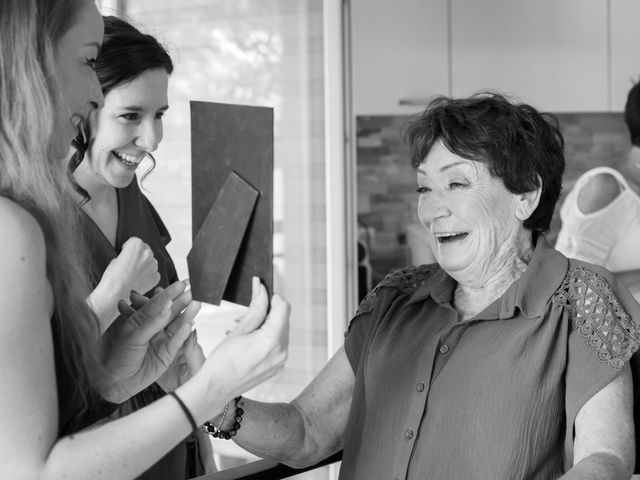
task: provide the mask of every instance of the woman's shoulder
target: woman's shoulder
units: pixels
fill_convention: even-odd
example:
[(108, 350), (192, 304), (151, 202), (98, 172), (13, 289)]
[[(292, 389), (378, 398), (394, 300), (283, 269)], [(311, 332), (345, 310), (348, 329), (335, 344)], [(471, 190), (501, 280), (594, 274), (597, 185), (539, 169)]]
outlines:
[[(0, 196), (0, 221), (2, 225), (0, 232), (0, 294), (6, 314), (11, 308), (20, 310), (22, 316), (29, 310), (46, 311), (50, 314), (53, 307), (53, 301), (46, 271), (46, 247), (44, 235), (38, 223), (32, 214), (14, 201)], [(2, 318), (11, 321), (15, 321), (15, 316), (7, 315)]]
[(379, 297), (386, 291), (390, 291), (393, 294), (406, 294), (411, 295), (422, 285), (428, 281), (440, 268), (438, 263), (415, 266), (411, 266), (392, 271), (370, 291), (363, 300), (358, 308), (356, 315), (372, 310)]
[(553, 297), (553, 302), (568, 312), (567, 318), (571, 321), (570, 329), (584, 338), (587, 346), (596, 352), (598, 358), (615, 370), (620, 370), (640, 346), (640, 330), (634, 321), (640, 309), (629, 293), (624, 291), (624, 287), (618, 285), (613, 274), (603, 267), (579, 260), (570, 259), (567, 273), (563, 282)]
[(38, 223), (32, 214), (23, 207), (14, 201), (4, 196), (0, 196), (0, 224), (3, 226), (0, 230), (0, 245), (2, 245), (2, 256), (5, 257), (11, 256), (14, 251), (20, 251), (22, 252), (34, 249), (44, 254), (45, 243), (43, 233)]
[(440, 269), (437, 263), (429, 264), (415, 266), (410, 266), (395, 270), (390, 273), (378, 284), (376, 288), (380, 288), (389, 287), (398, 289), (406, 293), (412, 293), (422, 284), (432, 277), (434, 273)]
[(580, 211), (585, 214), (593, 213), (604, 208), (614, 201), (620, 194), (623, 190), (625, 181), (621, 173), (614, 169), (609, 167), (599, 167), (584, 173), (576, 184), (578, 191), (577, 204)]

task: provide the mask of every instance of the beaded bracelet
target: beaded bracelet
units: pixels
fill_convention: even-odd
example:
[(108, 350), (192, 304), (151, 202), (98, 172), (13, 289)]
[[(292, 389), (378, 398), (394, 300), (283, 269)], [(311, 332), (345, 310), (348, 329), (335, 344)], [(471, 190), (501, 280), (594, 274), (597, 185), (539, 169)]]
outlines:
[(201, 430), (215, 438), (219, 438), (227, 440), (231, 439), (232, 437), (236, 435), (241, 426), (242, 416), (244, 414), (242, 396), (239, 396), (234, 399), (235, 403), (235, 416), (233, 425), (230, 430), (226, 432), (220, 429), (223, 426), (228, 410), (229, 403), (226, 404), (219, 426), (215, 426), (207, 421), (201, 428)]

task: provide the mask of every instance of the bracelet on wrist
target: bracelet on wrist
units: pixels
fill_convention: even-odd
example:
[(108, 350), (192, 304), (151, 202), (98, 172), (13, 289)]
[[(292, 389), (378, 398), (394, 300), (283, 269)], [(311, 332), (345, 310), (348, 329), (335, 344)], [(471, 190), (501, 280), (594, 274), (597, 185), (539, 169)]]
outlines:
[(231, 429), (227, 431), (222, 430), (228, 411), (230, 402), (226, 404), (221, 420), (218, 426), (216, 426), (209, 422), (206, 422), (202, 425), (201, 430), (215, 438), (219, 438), (227, 440), (231, 439), (232, 437), (236, 435), (241, 426), (242, 418), (244, 411), (243, 409), (244, 403), (241, 396), (239, 396), (234, 399), (235, 404), (234, 421)]

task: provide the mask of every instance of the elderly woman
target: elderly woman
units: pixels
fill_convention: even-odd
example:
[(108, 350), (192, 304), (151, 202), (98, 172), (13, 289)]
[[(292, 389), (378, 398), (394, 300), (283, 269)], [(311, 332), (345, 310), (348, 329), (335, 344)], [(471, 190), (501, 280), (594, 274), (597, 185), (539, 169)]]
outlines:
[[(556, 122), (527, 105), (513, 104), (502, 96), (484, 94), (465, 99), (437, 98), (407, 128), (412, 164), (417, 171), (420, 218), (430, 238), (438, 263), (407, 268), (390, 274), (364, 299), (350, 324), (343, 346), (313, 381), (291, 404), (266, 404), (245, 400), (243, 422), (234, 439), (247, 450), (297, 467), (312, 464), (344, 447), (341, 480), (398, 479), (482, 479), (629, 478), (634, 465), (633, 395), (629, 359), (639, 346), (638, 331), (632, 317), (638, 318), (639, 307), (607, 270), (567, 258), (550, 247), (545, 238), (559, 193), (564, 166), (563, 141)], [(221, 427), (228, 428), (232, 420), (225, 419)]]

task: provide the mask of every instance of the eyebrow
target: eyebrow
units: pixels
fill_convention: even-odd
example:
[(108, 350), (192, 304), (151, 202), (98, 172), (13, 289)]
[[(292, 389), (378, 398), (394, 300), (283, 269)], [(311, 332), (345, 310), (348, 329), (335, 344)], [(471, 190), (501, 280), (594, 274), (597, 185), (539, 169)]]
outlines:
[[(136, 112), (141, 112), (145, 109), (139, 106), (123, 106), (118, 108), (121, 110), (124, 110)], [(156, 111), (165, 111), (169, 109), (169, 105), (165, 105), (161, 107)]]
[[(456, 166), (461, 165), (468, 165), (468, 163), (464, 161), (458, 161), (446, 165), (440, 168), (438, 172), (443, 172)], [(426, 176), (427, 175), (425, 171), (418, 167), (417, 172), (422, 174)]]

